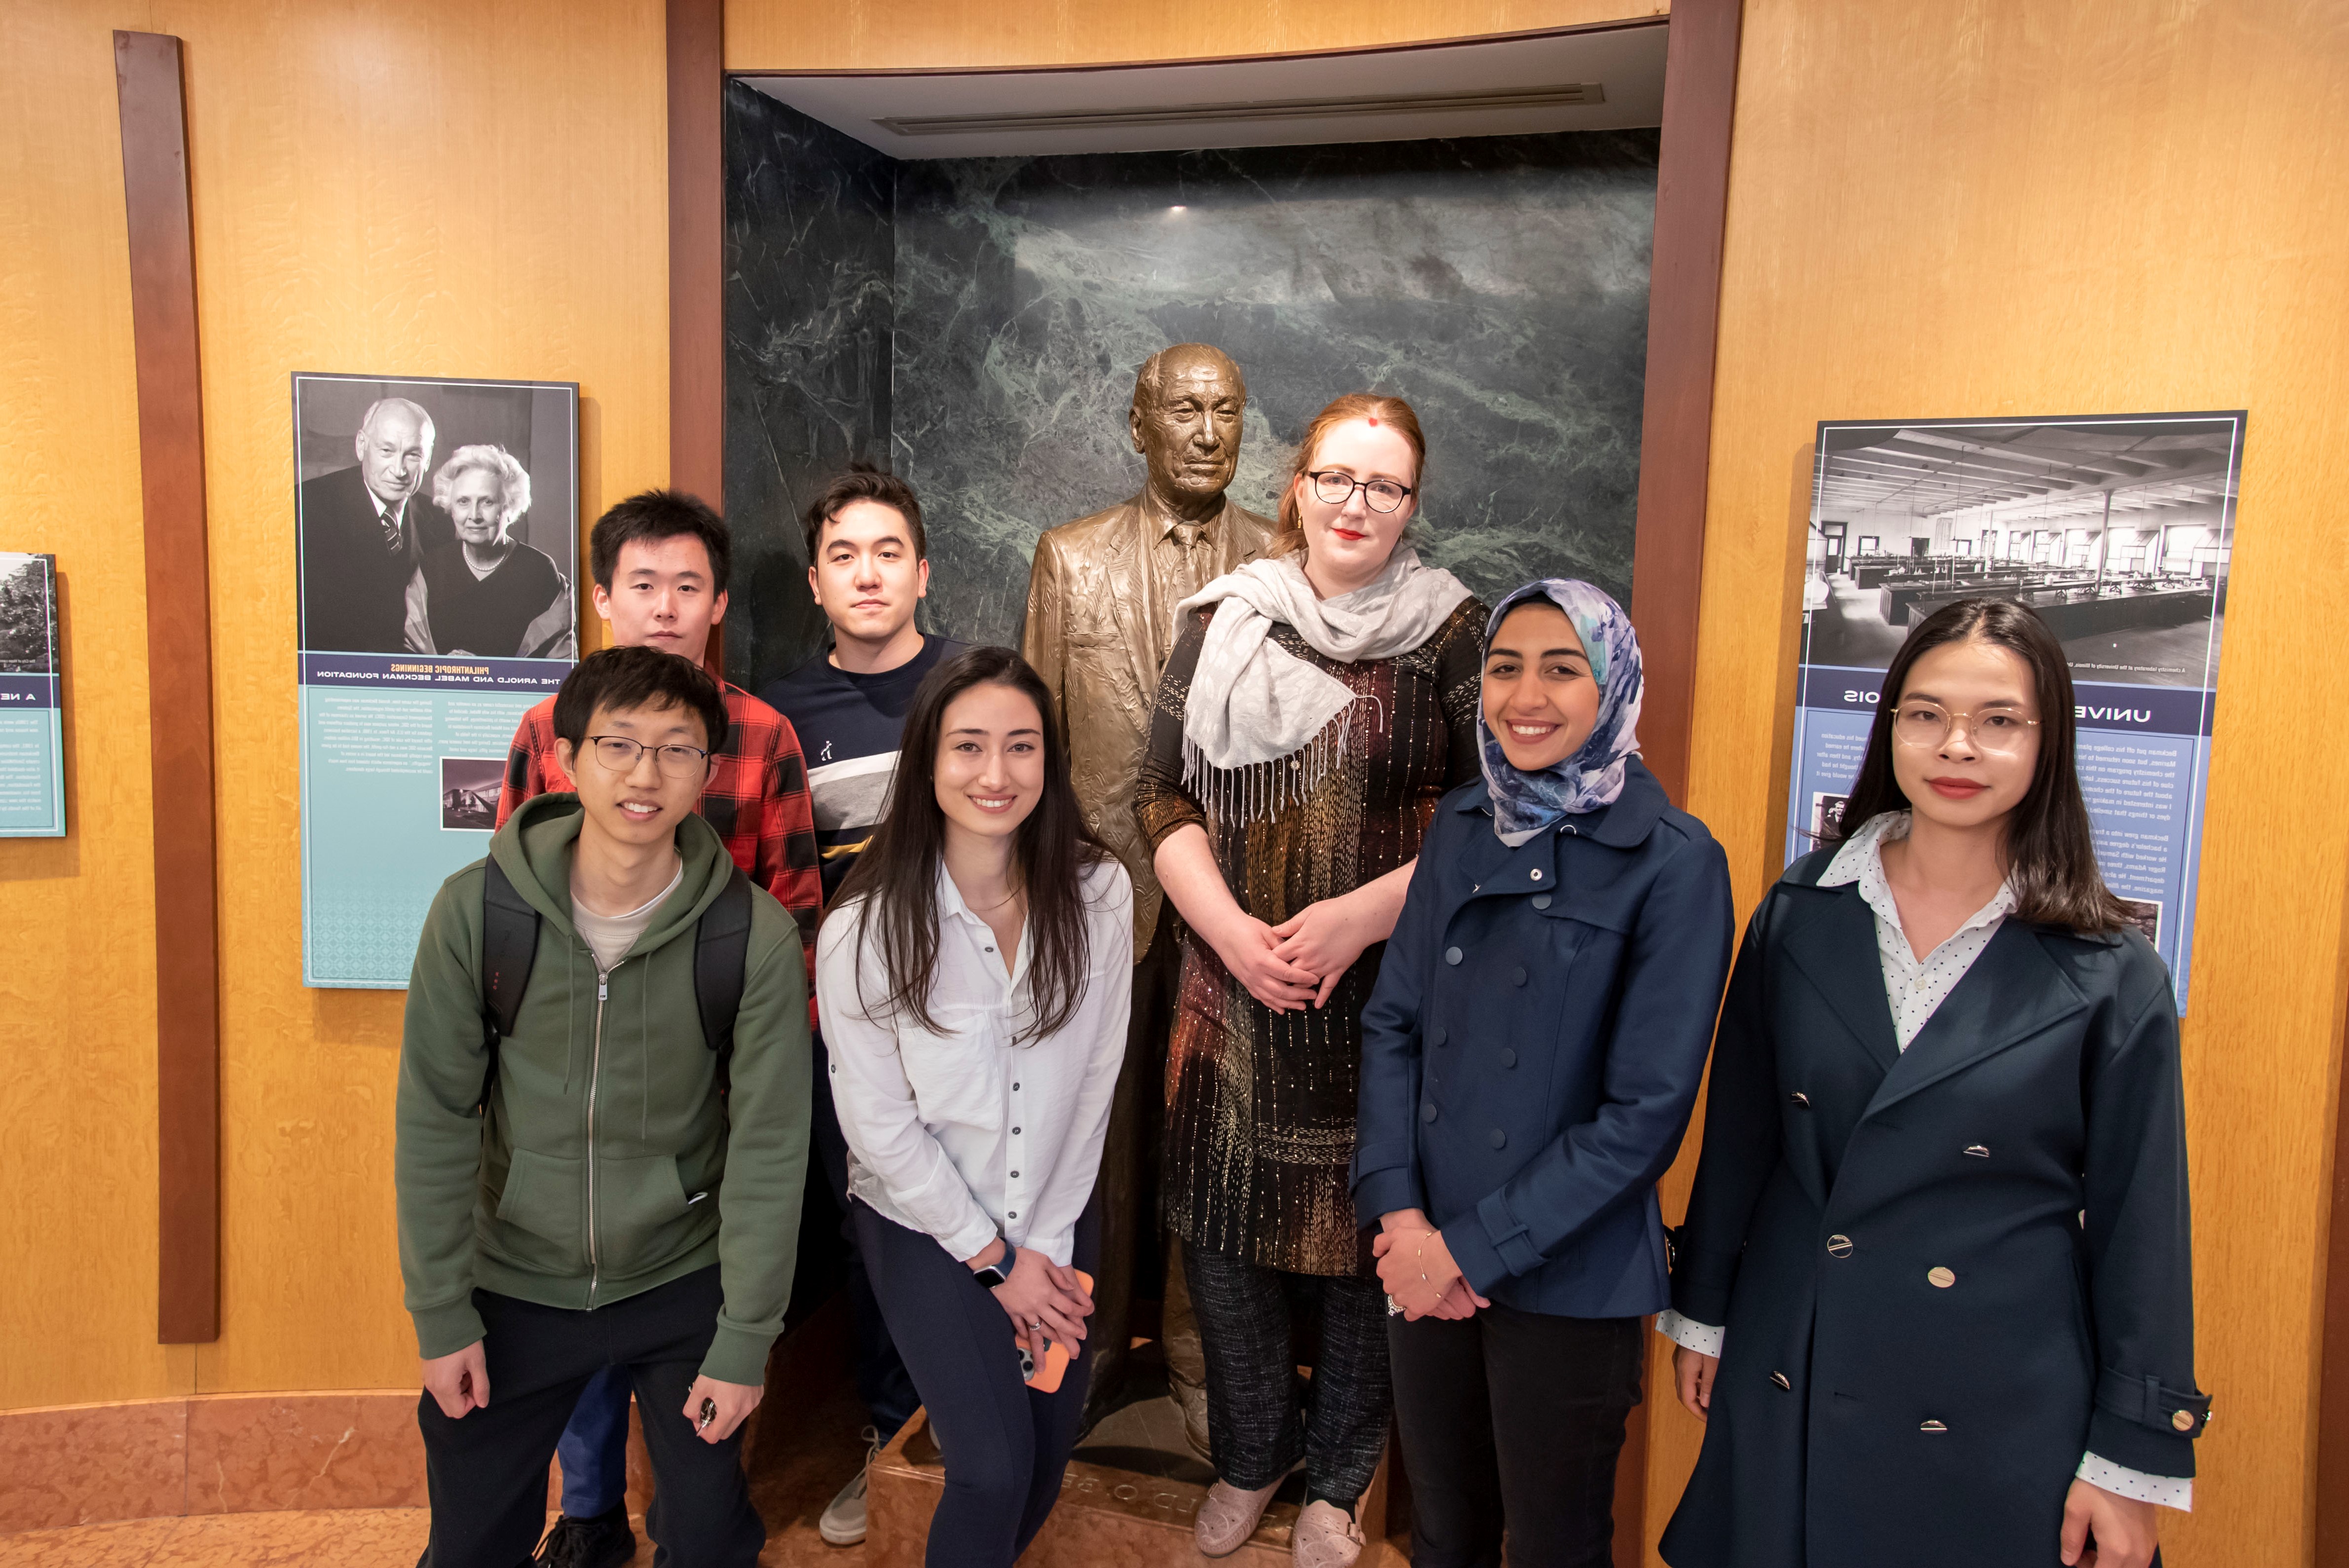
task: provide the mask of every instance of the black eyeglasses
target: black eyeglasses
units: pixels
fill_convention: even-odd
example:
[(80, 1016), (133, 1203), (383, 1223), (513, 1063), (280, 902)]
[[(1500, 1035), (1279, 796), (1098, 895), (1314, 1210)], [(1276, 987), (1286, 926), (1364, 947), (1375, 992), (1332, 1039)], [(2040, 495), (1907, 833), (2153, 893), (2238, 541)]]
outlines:
[(1414, 492), (1412, 488), (1386, 480), (1358, 481), (1341, 472), (1333, 469), (1310, 472), (1308, 476), (1312, 482), (1316, 495), (1323, 504), (1341, 506), (1348, 504), (1356, 490), (1362, 491), (1367, 504), (1371, 510), (1383, 514), (1392, 513)]
[(627, 737), (615, 735), (587, 736), (598, 763), (610, 771), (625, 775), (634, 771), (641, 755), (648, 749), (656, 753), (657, 767), (661, 774), (673, 778), (691, 777), (706, 769), (710, 753), (703, 749), (675, 742), (648, 748), (645, 743)]

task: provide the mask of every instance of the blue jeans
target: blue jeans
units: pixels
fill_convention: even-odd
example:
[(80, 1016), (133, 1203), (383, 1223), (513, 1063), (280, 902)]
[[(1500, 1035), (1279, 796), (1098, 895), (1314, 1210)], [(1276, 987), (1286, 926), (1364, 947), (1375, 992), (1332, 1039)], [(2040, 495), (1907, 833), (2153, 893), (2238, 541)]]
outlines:
[[(838, 1125), (830, 1088), (828, 1055), (820, 1036), (814, 1042), (814, 1090), (811, 1109), (811, 1156), (823, 1170), (830, 1192), (842, 1215), (841, 1232), (848, 1245), (847, 1277), (855, 1352), (854, 1382), (884, 1443), (892, 1438), (921, 1403), (881, 1313), (849, 1213), (846, 1143)], [(590, 1380), (557, 1447), (564, 1478), (562, 1512), (574, 1518), (593, 1518), (620, 1506), (625, 1500), (629, 1385), (624, 1369), (613, 1369)]]
[(556, 1449), (563, 1473), (562, 1513), (578, 1519), (597, 1517), (625, 1503), (631, 1386), (627, 1366), (616, 1366), (600, 1370), (586, 1385), (558, 1442)]

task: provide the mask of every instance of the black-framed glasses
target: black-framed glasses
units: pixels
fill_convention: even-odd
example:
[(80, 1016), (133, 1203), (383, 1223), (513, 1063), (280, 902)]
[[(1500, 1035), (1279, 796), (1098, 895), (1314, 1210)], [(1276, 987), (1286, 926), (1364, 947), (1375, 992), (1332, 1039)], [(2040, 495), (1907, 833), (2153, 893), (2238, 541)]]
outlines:
[(650, 747), (632, 738), (616, 735), (587, 736), (596, 760), (609, 771), (624, 775), (632, 773), (647, 749), (655, 753), (657, 771), (671, 778), (688, 778), (706, 770), (710, 753), (703, 749), (679, 743), (671, 743)]
[(1393, 513), (1413, 492), (1413, 488), (1383, 478), (1360, 482), (1340, 471), (1332, 469), (1309, 472), (1317, 498), (1326, 504), (1341, 506), (1349, 503), (1356, 489), (1361, 491), (1369, 509), (1383, 514)]

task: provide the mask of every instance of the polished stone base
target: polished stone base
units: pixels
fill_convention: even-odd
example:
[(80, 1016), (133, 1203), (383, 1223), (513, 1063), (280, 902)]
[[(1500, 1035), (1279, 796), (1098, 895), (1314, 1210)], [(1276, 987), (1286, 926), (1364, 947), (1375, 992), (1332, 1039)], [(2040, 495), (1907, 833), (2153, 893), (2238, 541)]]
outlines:
[[(1070, 1464), (1058, 1506), (1021, 1560), (1022, 1568), (1195, 1568), (1203, 1562), (1193, 1535), (1195, 1512), (1207, 1492), (1203, 1483), (1095, 1463), (1080, 1457)], [(946, 1471), (924, 1412), (916, 1414), (873, 1463), (868, 1482), (869, 1534), (864, 1547), (867, 1568), (920, 1568), (930, 1520), (942, 1493)], [(1250, 1542), (1223, 1561), (1239, 1568), (1282, 1568), (1290, 1562), (1290, 1531), (1299, 1509), (1294, 1501), (1275, 1500)], [(1405, 1568), (1408, 1554), (1383, 1538), (1390, 1456), (1377, 1470), (1361, 1511), (1371, 1543), (1360, 1560), (1361, 1568)]]

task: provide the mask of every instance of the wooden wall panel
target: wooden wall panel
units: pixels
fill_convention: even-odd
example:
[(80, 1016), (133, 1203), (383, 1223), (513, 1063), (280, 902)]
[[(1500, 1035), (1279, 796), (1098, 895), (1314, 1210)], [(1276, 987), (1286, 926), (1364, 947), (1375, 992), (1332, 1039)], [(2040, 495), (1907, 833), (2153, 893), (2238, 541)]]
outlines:
[(205, 1391), (396, 1386), (412, 1378), (414, 1347), (399, 1299), (389, 1177), (400, 992), (305, 991), (299, 983), (294, 532), (288, 378), (295, 369), (574, 379), (582, 384), (582, 514), (667, 477), (668, 456), (663, 15), (653, 1), (584, 10), (552, 0), (481, 6), (447, 0), (288, 7), (267, 0), (159, 0), (135, 8), (139, 26), (183, 37), (204, 381), (219, 805), (223, 1162), (222, 1337), (196, 1354), (154, 1347), (155, 1033), (140, 503), (119, 148), (114, 127), (111, 32), (124, 10), (88, 0), (21, 0), (0, 13), (0, 547), (57, 551), (68, 596), (67, 732), (74, 836), (59, 844), (0, 841), (0, 992), (13, 1023), (0, 1063), (0, 1246), (18, 1286), (0, 1295), (0, 1407)]
[(668, 465), (663, 17), (657, 3), (585, 8), (549, 0), (482, 6), (461, 0), (360, 0), (335, 7), (285, 7), (256, 0), (157, 0), (155, 23), (186, 38), (205, 361), (217, 628), (221, 731), (226, 1215), (224, 1333), (200, 1358), (200, 1391), (398, 1386), (413, 1376), (414, 1343), (400, 1303), (389, 1179), (401, 993), (304, 990), (299, 981), (293, 513), (287, 378), (295, 369), (578, 380), (582, 390), (581, 514), (666, 478)]
[[(1822, 418), (2067, 413), (2247, 407), (2251, 412), (2205, 840), (2193, 1014), (2185, 1026), (2201, 1380), (2218, 1400), (2191, 1517), (2165, 1514), (2166, 1559), (2179, 1568), (2308, 1561), (2317, 1334), (2338, 1033), (2344, 874), (2349, 872), (2349, 755), (2312, 725), (2308, 698), (2349, 585), (2342, 498), (2349, 482), (2349, 14), (2337, 5), (2271, 0), (2209, 6), (2150, 0), (2078, 7), (1985, 0), (1961, 6), (1884, 5), (1870, 0), (1753, 0), (1746, 5), (1721, 317), (1692, 806), (1728, 846), (1744, 906), (1775, 873), (1794, 656), (1789, 628), (1815, 421)], [(1671, 1408), (1653, 1424), (1651, 1495), (1672, 1498), (1695, 1451), (1696, 1423)], [(1685, 1156), (1665, 1206), (1684, 1202)]]
[(1670, 6), (1657, 0), (1202, 0), (1188, 5), (1102, 4), (1095, 0), (1050, 0), (1036, 5), (1007, 5), (999, 0), (855, 0), (815, 7), (790, 0), (730, 0), (726, 8), (726, 64), (728, 70), (891, 70), (1133, 62), (1362, 47), (1609, 22), (1666, 14)]
[(56, 553), (63, 584), (67, 837), (0, 840), (0, 1012), (8, 1021), (0, 1063), (0, 1245), (11, 1281), (0, 1302), (0, 1407), (164, 1397), (190, 1392), (193, 1351), (156, 1345), (157, 1171), (153, 885), (141, 504), (128, 244), (110, 29), (120, 9), (35, 2), (0, 7), (0, 549)]

